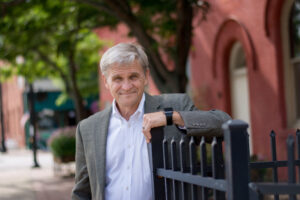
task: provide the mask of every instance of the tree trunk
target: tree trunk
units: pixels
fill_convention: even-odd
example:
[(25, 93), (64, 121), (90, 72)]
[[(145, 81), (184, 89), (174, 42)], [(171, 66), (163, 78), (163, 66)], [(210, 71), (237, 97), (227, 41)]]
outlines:
[(71, 81), (71, 88), (72, 86), (71, 92), (71, 96), (74, 102), (75, 106), (76, 115), (76, 119), (77, 123), (81, 120), (87, 117), (87, 115), (83, 102), (83, 98), (81, 94), (80, 93), (76, 79), (76, 70), (77, 72), (76, 65), (74, 59), (74, 51), (72, 50), (70, 50), (69, 59), (69, 66)]
[(179, 92), (185, 92), (188, 81), (186, 74), (186, 66), (190, 48), (191, 44), (192, 32), (192, 28), (193, 10), (191, 4), (188, 0), (177, 0), (177, 14), (178, 18), (176, 38), (176, 52), (177, 56), (175, 59), (175, 70), (178, 77), (179, 82), (178, 85)]
[(54, 62), (47, 56), (37, 49), (36, 50), (36, 51), (42, 60), (49, 64), (50, 68), (51, 67), (59, 73), (65, 85), (66, 93), (71, 96), (72, 99), (74, 103), (76, 115), (76, 121), (78, 122), (86, 117), (87, 117), (83, 103), (83, 99), (79, 91), (76, 79), (76, 65), (74, 61), (74, 54), (73, 50), (70, 51), (69, 58), (69, 65), (70, 78), (57, 66), (55, 62)]

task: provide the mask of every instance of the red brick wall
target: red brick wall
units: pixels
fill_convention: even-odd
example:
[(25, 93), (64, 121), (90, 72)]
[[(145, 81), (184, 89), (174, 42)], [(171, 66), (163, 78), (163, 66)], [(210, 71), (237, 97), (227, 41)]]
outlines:
[(199, 23), (200, 16), (194, 19), (194, 30), (193, 47), (190, 54), (192, 74), (191, 82), (195, 95), (202, 96), (201, 103), (201, 107), (205, 109), (215, 108), (219, 108), (231, 113), (229, 79), (228, 71), (229, 53), (233, 43), (237, 40), (241, 42), (246, 53), (249, 85), (250, 111), (252, 127), (253, 149), (253, 153), (257, 154), (260, 158), (269, 159), (271, 155), (270, 150), (269, 134), (272, 129), (276, 130), (278, 141), (278, 159), (286, 159), (286, 140), (288, 133), (295, 133), (295, 130), (291, 130), (286, 127), (286, 119), (283, 84), (283, 71), (281, 43), (280, 28), (280, 19), (283, 0), (274, 1), (272, 0), (221, 0), (219, 1), (210, 1), (210, 8), (206, 21)]
[(5, 133), (5, 138), (7, 146), (7, 148), (24, 147), (25, 147), (25, 136), (24, 129), (21, 124), (21, 119), (23, 115), (23, 96), (22, 98), (23, 89), (18, 86), (18, 82), (17, 77), (13, 77), (13, 78), (3, 83), (2, 84), (3, 109), (3, 113)]

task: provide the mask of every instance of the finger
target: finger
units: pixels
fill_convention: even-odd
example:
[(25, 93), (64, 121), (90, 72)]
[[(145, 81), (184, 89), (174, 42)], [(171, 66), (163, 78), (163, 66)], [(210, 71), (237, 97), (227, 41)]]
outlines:
[(151, 128), (147, 128), (150, 126), (145, 125), (141, 128), (144, 129), (142, 131), (144, 135), (144, 136), (146, 139), (147, 143), (149, 143), (151, 139), (152, 135), (151, 137), (151, 131), (150, 133)]
[(146, 143), (150, 143), (150, 140), (146, 138)]
[(150, 130), (143, 130), (143, 133), (146, 138), (150, 140), (152, 136), (151, 137), (151, 133)]

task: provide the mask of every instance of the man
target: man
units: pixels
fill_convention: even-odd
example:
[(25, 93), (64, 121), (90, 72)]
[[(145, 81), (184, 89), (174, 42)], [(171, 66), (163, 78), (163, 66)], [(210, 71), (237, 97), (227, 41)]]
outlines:
[(147, 84), (149, 75), (148, 60), (146, 55), (142, 48), (138, 45), (127, 43), (121, 43), (107, 50), (102, 57), (100, 65), (103, 79), (106, 87), (110, 92), (114, 99), (112, 106), (80, 122), (77, 128), (76, 139), (76, 182), (72, 192), (72, 200), (79, 200), (91, 199), (98, 200), (141, 200), (149, 200), (153, 199), (150, 166), (148, 154), (147, 145), (151, 140), (150, 130), (155, 127), (166, 126), (164, 130), (166, 137), (179, 137), (183, 134), (189, 134), (191, 135), (216, 133), (221, 134), (221, 125), (230, 118), (226, 113), (214, 110), (210, 111), (197, 111), (189, 98), (183, 94), (170, 94), (158, 96), (151, 96), (144, 92), (144, 88)]

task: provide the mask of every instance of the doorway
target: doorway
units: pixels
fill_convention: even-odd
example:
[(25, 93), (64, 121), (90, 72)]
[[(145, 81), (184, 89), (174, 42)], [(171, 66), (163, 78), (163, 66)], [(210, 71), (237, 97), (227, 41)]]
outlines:
[(232, 47), (230, 54), (229, 67), (230, 73), (230, 81), (231, 101), (232, 117), (235, 119), (239, 119), (244, 121), (248, 123), (249, 125), (248, 131), (249, 135), (249, 142), (250, 154), (252, 154), (252, 147), (251, 130), (250, 111), (249, 94), (248, 75), (248, 71), (246, 61), (245, 52), (240, 42), (235, 42)]

